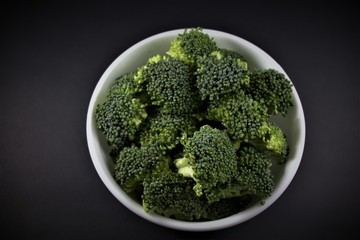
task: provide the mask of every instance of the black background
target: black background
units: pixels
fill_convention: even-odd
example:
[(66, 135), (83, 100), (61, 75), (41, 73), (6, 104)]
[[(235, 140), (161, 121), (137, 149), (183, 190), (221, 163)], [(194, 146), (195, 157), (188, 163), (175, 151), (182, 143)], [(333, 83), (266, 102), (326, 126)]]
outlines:
[[(25, 239), (244, 239), (316, 239), (336, 239), (357, 234), (360, 225), (359, 144), (359, 19), (356, 8), (344, 2), (324, 3), (317, 6), (300, 1), (300, 3), (271, 3), (228, 1), (206, 2), (177, 1), (158, 4), (151, 2), (104, 1), (96, 3), (80, 2), (69, 4), (50, 3), (38, 1), (1, 6), (0, 65), (0, 205), (1, 235), (14, 239), (21, 236)], [(85, 126), (88, 103), (97, 82), (105, 70), (115, 58), (132, 45), (145, 38), (164, 31), (195, 26), (228, 32), (250, 41), (270, 54), (285, 70), (295, 85), (303, 104), (306, 122), (306, 143), (302, 162), (293, 181), (283, 195), (267, 210), (245, 223), (220, 231), (201, 233), (182, 232), (161, 227), (146, 221), (132, 213), (113, 197), (98, 177), (89, 155), (86, 141)]]

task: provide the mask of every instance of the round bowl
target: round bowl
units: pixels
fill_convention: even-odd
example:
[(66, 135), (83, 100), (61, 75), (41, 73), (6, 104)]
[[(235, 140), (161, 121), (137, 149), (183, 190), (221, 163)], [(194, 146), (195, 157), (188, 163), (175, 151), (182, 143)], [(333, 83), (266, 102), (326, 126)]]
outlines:
[[(122, 190), (113, 177), (113, 163), (109, 156), (109, 149), (105, 139), (101, 132), (97, 130), (94, 114), (97, 104), (104, 101), (112, 83), (116, 78), (124, 74), (135, 70), (146, 63), (147, 59), (159, 53), (164, 53), (169, 49), (171, 41), (184, 31), (184, 29), (179, 29), (165, 32), (152, 36), (134, 45), (121, 54), (106, 70), (101, 77), (95, 88), (90, 101), (88, 109), (86, 127), (88, 146), (93, 163), (101, 179), (110, 192), (125, 206), (134, 213), (147, 220), (156, 224), (173, 229), (189, 231), (208, 231), (221, 229), (236, 225), (246, 221), (254, 217), (265, 210), (275, 202), (287, 188), (292, 180), (300, 164), (303, 152), (305, 140), (305, 120), (301, 101), (294, 86), (293, 91), (294, 105), (288, 113), (287, 117), (276, 117), (272, 119), (279, 125), (286, 134), (290, 150), (288, 160), (285, 165), (273, 164), (273, 169), (276, 186), (271, 196), (267, 198), (264, 205), (257, 203), (251, 205), (240, 213), (222, 219), (211, 221), (191, 222), (176, 220), (153, 214), (146, 213), (143, 209), (141, 203), (137, 202)], [(206, 29), (202, 30), (216, 41), (218, 47), (224, 48), (238, 52), (244, 56), (248, 63), (250, 69), (258, 69), (273, 68), (280, 72), (284, 73), (287, 78), (290, 79), (280, 65), (270, 56), (262, 50), (253, 44), (239, 37), (224, 32)]]

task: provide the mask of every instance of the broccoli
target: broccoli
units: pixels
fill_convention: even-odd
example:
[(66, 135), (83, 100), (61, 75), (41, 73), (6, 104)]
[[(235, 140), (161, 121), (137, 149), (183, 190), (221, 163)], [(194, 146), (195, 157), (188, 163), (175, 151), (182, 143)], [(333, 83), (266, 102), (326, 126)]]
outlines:
[(259, 137), (250, 141), (253, 145), (267, 154), (267, 156), (274, 160), (277, 160), (281, 164), (286, 162), (289, 151), (289, 147), (287, 143), (286, 136), (282, 130), (274, 123), (266, 123), (259, 129)]
[(155, 64), (160, 61), (161, 61), (163, 57), (159, 54), (158, 54), (154, 56), (150, 58), (149, 58), (146, 64), (138, 68), (138, 69), (134, 75), (134, 82), (135, 82), (139, 85), (141, 85), (145, 83), (146, 81), (144, 74), (146, 70), (150, 64)]
[(97, 106), (95, 114), (95, 117), (98, 129), (103, 132), (109, 145), (113, 148), (113, 152), (117, 153), (119, 151), (126, 145), (126, 142), (134, 139), (136, 134), (139, 129), (142, 122), (146, 119), (148, 115), (146, 110), (147, 104), (146, 102), (142, 102), (140, 96), (144, 90), (141, 86), (137, 84), (133, 81), (134, 73), (130, 73), (124, 75), (116, 80), (113, 84), (107, 95), (105, 102)]
[(206, 215), (206, 211), (203, 205), (207, 205), (205, 201), (197, 196), (196, 195), (192, 188), (193, 184), (194, 184), (192, 179), (183, 177), (179, 174), (171, 172), (160, 175), (146, 178), (143, 184), (144, 186), (144, 190), (142, 196), (142, 202), (145, 212), (151, 212), (170, 217), (183, 220), (197, 220)]
[(248, 206), (251, 203), (252, 199), (250, 195), (244, 195), (240, 197), (234, 197), (230, 198), (222, 199), (213, 203), (209, 204), (206, 209), (206, 215), (203, 217), (206, 219), (215, 220), (227, 217), (235, 214), (238, 213)]
[(114, 165), (115, 179), (119, 184), (126, 192), (130, 192), (134, 190), (141, 185), (145, 178), (147, 177), (165, 172), (169, 170), (170, 159), (164, 155), (158, 148), (150, 146), (151, 147), (137, 147), (134, 146), (130, 147), (125, 147), (119, 154)]
[(222, 95), (228, 93), (236, 92), (248, 85), (250, 80), (249, 75), (247, 68), (247, 63), (239, 58), (235, 58), (234, 55), (228, 52), (224, 54), (224, 51), (213, 51), (210, 55), (201, 57), (198, 62), (198, 66), (196, 72), (195, 71), (197, 88), (199, 89), (202, 100), (209, 98), (210, 100), (217, 99)]
[(238, 164), (237, 175), (232, 180), (213, 189), (207, 193), (207, 198), (210, 203), (218, 201), (222, 199), (251, 195), (259, 197), (263, 204), (267, 196), (270, 196), (274, 188), (274, 182), (272, 173), (270, 168), (272, 164), (271, 160), (264, 154), (255, 148), (249, 145), (250, 146), (245, 146), (240, 149), (238, 155)]
[(110, 155), (114, 163), (114, 179), (124, 191), (143, 204), (144, 211), (186, 221), (216, 220), (236, 214), (252, 204), (265, 202), (275, 188), (274, 178), (271, 166), (275, 162), (285, 165), (290, 151), (285, 134), (279, 126), (271, 122), (271, 117), (279, 113), (279, 117), (284, 117), (293, 105), (292, 92), (292, 85), (285, 75), (273, 69), (252, 70), (248, 68), (247, 61), (240, 53), (218, 47), (213, 39), (200, 28), (187, 29), (171, 42), (170, 48), (164, 53), (155, 55), (149, 58), (144, 65), (138, 67), (136, 71), (125, 74), (116, 79), (108, 92), (105, 100), (96, 107), (95, 116), (97, 127), (103, 134), (110, 148)]
[(250, 77), (251, 80), (249, 86), (245, 89), (251, 95), (253, 99), (263, 103), (267, 106), (270, 115), (280, 113), (285, 117), (289, 108), (293, 106), (292, 89), (292, 85), (288, 79), (286, 79), (285, 75), (273, 69), (267, 69), (263, 70), (258, 70), (251, 72)]
[(179, 59), (183, 61), (190, 66), (195, 67), (198, 59), (204, 56), (209, 54), (217, 49), (216, 44), (213, 39), (208, 36), (207, 34), (203, 33), (201, 28), (196, 28), (189, 30), (191, 31), (186, 30), (171, 42), (171, 46), (167, 54), (175, 58)]
[(207, 118), (211, 120), (215, 120), (220, 122), (225, 127), (228, 134), (235, 143), (239, 146), (241, 142), (245, 142), (250, 143), (265, 152), (273, 159), (279, 161), (279, 163), (284, 163), (287, 158), (289, 150), (285, 135), (281, 129), (275, 124), (268, 121), (269, 117), (268, 108), (242, 91), (236, 93), (225, 95), (218, 100), (210, 103), (208, 110)]
[(142, 146), (150, 145), (154, 145), (158, 146), (162, 150), (170, 150), (176, 147), (180, 143), (180, 139), (184, 136), (191, 136), (196, 129), (195, 124), (196, 119), (190, 115), (184, 115), (168, 114), (158, 113), (153, 115), (147, 119), (146, 128), (140, 135), (140, 142)]
[(146, 85), (146, 90), (149, 95), (153, 105), (161, 107), (161, 112), (173, 114), (185, 114), (194, 112), (199, 103), (196, 97), (196, 90), (194, 90), (193, 75), (188, 66), (180, 60), (169, 56), (155, 56), (152, 61), (150, 61), (142, 71), (141, 76), (145, 79)]
[(219, 184), (228, 182), (236, 173), (237, 164), (236, 151), (230, 139), (226, 133), (220, 130), (213, 128), (208, 125), (204, 125), (199, 130), (194, 133), (193, 137), (189, 138), (183, 140), (184, 150), (184, 157), (175, 160), (175, 165), (179, 170), (177, 171), (185, 177), (189, 177), (195, 180), (194, 190), (197, 196), (201, 196), (204, 192), (208, 192)]
[(263, 153), (252, 147), (245, 147), (240, 150), (239, 154), (238, 175), (236, 179), (237, 184), (241, 186), (250, 194), (254, 194), (260, 197), (262, 202), (265, 202), (266, 197), (270, 196), (275, 186), (272, 173), (270, 168), (272, 163)]
[(245, 65), (247, 69), (247, 61), (244, 56), (241, 55), (237, 52), (230, 50), (222, 48), (218, 49), (218, 50), (222, 56), (227, 57), (229, 56), (236, 59), (240, 59), (243, 62), (244, 66), (245, 68)]
[(168, 172), (161, 175), (152, 176), (144, 180), (144, 190), (142, 196), (142, 203), (145, 211), (159, 214), (167, 217), (171, 217), (180, 220), (185, 220), (189, 221), (194, 220), (202, 220), (206, 219), (213, 220), (219, 219), (230, 216), (239, 212), (249, 205), (252, 200), (251, 195), (244, 195), (240, 197), (227, 198), (210, 204), (203, 198), (196, 195), (192, 188), (194, 180), (190, 178), (185, 178), (177, 173)]
[(253, 99), (241, 90), (237, 92), (224, 95), (219, 99), (210, 103), (208, 110), (207, 118), (211, 120), (215, 120), (221, 122), (225, 127), (227, 132), (233, 141), (243, 142), (247, 142), (258, 137), (260, 128), (266, 123), (268, 119), (267, 108), (263, 105)]

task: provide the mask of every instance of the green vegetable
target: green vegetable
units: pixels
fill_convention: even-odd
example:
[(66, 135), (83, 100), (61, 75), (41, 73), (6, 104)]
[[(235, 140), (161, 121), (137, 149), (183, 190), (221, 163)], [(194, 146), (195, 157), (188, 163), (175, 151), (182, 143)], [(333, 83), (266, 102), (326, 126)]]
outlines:
[(193, 83), (193, 75), (189, 66), (182, 61), (173, 57), (165, 56), (161, 57), (157, 56), (155, 61), (150, 61), (142, 71), (143, 78), (145, 78), (146, 90), (150, 97), (152, 105), (161, 107), (161, 111), (165, 113), (180, 114), (193, 113), (197, 107), (199, 103), (196, 90), (194, 92)]
[(167, 54), (173, 57), (181, 60), (187, 64), (193, 67), (196, 65), (197, 61), (200, 57), (206, 56), (217, 49), (216, 44), (213, 39), (208, 36), (208, 35), (203, 33), (201, 28), (190, 29), (190, 31), (186, 30), (175, 39), (171, 42), (171, 46)]
[(208, 205), (205, 216), (206, 219), (215, 220), (227, 217), (235, 214), (238, 213), (244, 209), (250, 204), (252, 200), (250, 195), (244, 195), (240, 197), (225, 198), (213, 203)]
[(246, 62), (245, 68), (247, 68), (247, 62), (245, 58), (240, 54), (234, 51), (229, 50), (227, 49), (221, 48), (216, 51), (219, 51), (222, 56), (227, 57), (229, 56), (236, 59), (240, 59), (245, 65)]
[(186, 220), (200, 219), (206, 215), (206, 209), (204, 208), (207, 204), (204, 200), (198, 197), (192, 189), (193, 183), (192, 179), (182, 177), (180, 174), (166, 172), (164, 174), (145, 179), (143, 183), (144, 187), (142, 198), (143, 207), (145, 211), (160, 214), (169, 217), (173, 217), (177, 219)]
[(223, 184), (227, 182), (236, 175), (237, 162), (236, 155), (236, 150), (227, 134), (223, 131), (211, 127), (207, 125), (203, 125), (200, 130), (194, 133), (193, 137), (183, 140), (184, 150), (184, 157), (175, 160), (175, 165), (178, 169), (178, 173), (182, 174), (185, 177), (189, 177), (195, 180), (196, 184), (193, 188), (197, 196), (201, 196), (205, 193), (209, 192), (213, 188), (220, 184)]
[(251, 146), (245, 146), (240, 149), (238, 155), (238, 164), (236, 174), (237, 175), (225, 184), (219, 185), (210, 192), (209, 192), (207, 197), (209, 202), (214, 202), (225, 199), (236, 197), (240, 197), (249, 195), (256, 196), (263, 202), (265, 201), (266, 197), (270, 196), (274, 188), (273, 176), (270, 168), (272, 164), (270, 159), (263, 153)]
[(251, 72), (251, 80), (249, 85), (246, 91), (251, 95), (253, 99), (265, 104), (268, 108), (269, 114), (275, 114), (280, 113), (284, 116), (286, 116), (288, 111), (291, 106), (293, 106), (292, 89), (291, 90), (292, 85), (284, 75), (273, 69), (266, 69), (264, 70), (258, 70)]
[(164, 156), (161, 151), (154, 147), (144, 147), (140, 148), (134, 146), (130, 147), (126, 147), (120, 151), (115, 163), (114, 169), (115, 173), (115, 179), (119, 184), (126, 192), (130, 192), (134, 190), (141, 185), (146, 177), (154, 175), (161, 174), (169, 170), (169, 158)]
[(148, 115), (146, 110), (147, 104), (142, 102), (140, 97), (144, 89), (133, 81), (134, 73), (129, 73), (116, 80), (113, 84), (107, 95), (107, 99), (104, 103), (97, 106), (95, 114), (95, 117), (98, 129), (103, 132), (107, 140), (108, 144), (112, 147), (114, 155), (118, 153), (127, 143), (135, 138), (136, 134), (139, 129), (142, 122), (146, 119)]
[(152, 115), (147, 119), (147, 123), (144, 130), (141, 132), (140, 141), (142, 146), (150, 145), (154, 145), (158, 146), (162, 150), (170, 150), (176, 147), (180, 143), (180, 139), (184, 136), (188, 135), (192, 135), (196, 130), (195, 122), (196, 120), (193, 116), (189, 115), (183, 115), (169, 114), (157, 113)]
[(196, 81), (202, 100), (209, 98), (210, 100), (217, 99), (222, 95), (226, 93), (230, 93), (238, 91), (244, 87), (244, 86), (249, 85), (249, 74), (247, 68), (247, 63), (242, 60), (235, 55), (229, 53), (224, 55), (223, 52), (225, 51), (215, 51), (198, 59), (198, 67), (196, 73), (197, 77)]
[(285, 134), (283, 132), (280, 127), (273, 123), (265, 123), (260, 129), (258, 138), (251, 141), (254, 146), (263, 151), (266, 155), (272, 159), (276, 160), (280, 163), (285, 163), (289, 152), (289, 147), (287, 143)]
[(243, 91), (239, 90), (239, 91), (230, 93), (223, 96), (217, 100), (211, 102), (208, 108), (208, 113), (207, 118), (220, 122), (225, 127), (228, 134), (234, 141), (243, 142), (248, 142), (253, 139), (258, 138), (262, 127), (268, 120), (267, 107), (244, 93)]
[(218, 47), (213, 39), (199, 28), (187, 29), (171, 42), (171, 46), (166, 53), (153, 56), (135, 71), (123, 75), (116, 79), (107, 94), (106, 98), (96, 107), (95, 116), (98, 129), (102, 132), (111, 150), (110, 154), (114, 162), (114, 178), (122, 189), (140, 201), (147, 212), (186, 221), (216, 220), (238, 213), (251, 204), (264, 203), (272, 193), (275, 187), (274, 177), (271, 168), (272, 164), (285, 164), (290, 151), (285, 134), (279, 126), (269, 120), (274, 114), (285, 116), (293, 105), (292, 92), (292, 85), (285, 75), (273, 69), (254, 70), (249, 68), (245, 58), (240, 53), (227, 49)]

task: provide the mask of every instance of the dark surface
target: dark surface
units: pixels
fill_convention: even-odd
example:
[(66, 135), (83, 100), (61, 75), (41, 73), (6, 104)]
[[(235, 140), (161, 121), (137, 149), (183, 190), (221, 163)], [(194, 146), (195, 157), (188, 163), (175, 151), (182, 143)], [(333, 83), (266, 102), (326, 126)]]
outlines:
[[(229, 239), (338, 239), (358, 233), (360, 213), (359, 102), (359, 20), (355, 6), (347, 5), (343, 2), (316, 6), (303, 4), (268, 4), (252, 3), (232, 5), (223, 1), (212, 3), (203, 3), (201, 8), (181, 1), (171, 5), (148, 3), (122, 4), (120, 0), (116, 3), (58, 5), (35, 1), (26, 5), (1, 7), (0, 70), (1, 77), (0, 150), (0, 227), (2, 236), (9, 234), (9, 239), (108, 239)], [(307, 131), (305, 150), (300, 167), (293, 181), (283, 195), (268, 209), (254, 218), (240, 225), (219, 231), (204, 233), (187, 233), (164, 228), (143, 220), (128, 210), (111, 195), (96, 173), (88, 152), (85, 132), (86, 112), (92, 92), (98, 80), (111, 62), (126, 49), (140, 40), (163, 31), (195, 26), (219, 30), (235, 34), (252, 42), (270, 54), (285, 70), (292, 80), (301, 98), (305, 114)]]

